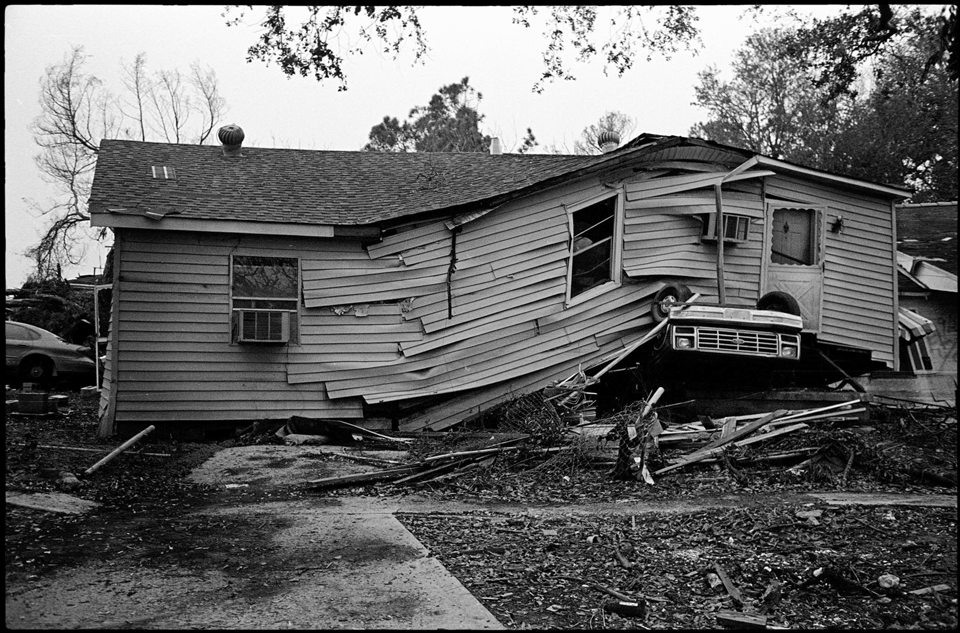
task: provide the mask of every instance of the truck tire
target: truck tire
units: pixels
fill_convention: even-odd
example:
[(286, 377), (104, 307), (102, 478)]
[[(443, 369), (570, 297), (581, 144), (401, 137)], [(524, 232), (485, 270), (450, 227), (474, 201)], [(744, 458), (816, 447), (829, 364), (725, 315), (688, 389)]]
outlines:
[(757, 301), (757, 309), (781, 312), (797, 316), (801, 316), (800, 306), (794, 297), (784, 292), (780, 291), (774, 291), (766, 294)]
[(651, 309), (651, 315), (655, 322), (660, 322), (666, 319), (669, 314), (669, 309), (671, 305), (682, 303), (689, 299), (693, 294), (686, 285), (677, 283), (666, 285), (658, 291), (654, 297)]

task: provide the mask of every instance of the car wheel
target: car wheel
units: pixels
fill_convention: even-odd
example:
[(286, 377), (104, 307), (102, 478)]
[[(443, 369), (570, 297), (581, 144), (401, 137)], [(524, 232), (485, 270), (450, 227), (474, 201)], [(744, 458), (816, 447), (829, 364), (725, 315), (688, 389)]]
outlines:
[(651, 314), (655, 322), (660, 322), (666, 319), (669, 314), (670, 306), (679, 303), (683, 303), (691, 297), (692, 293), (686, 285), (677, 283), (665, 286), (658, 291), (654, 297), (651, 309)]
[(33, 382), (44, 383), (49, 381), (53, 375), (53, 364), (49, 359), (41, 357), (31, 357), (26, 359), (21, 363), (20, 370), (20, 377), (23, 382)]
[(757, 309), (781, 312), (797, 316), (801, 316), (800, 306), (794, 297), (784, 292), (778, 291), (773, 291), (760, 298), (757, 304)]

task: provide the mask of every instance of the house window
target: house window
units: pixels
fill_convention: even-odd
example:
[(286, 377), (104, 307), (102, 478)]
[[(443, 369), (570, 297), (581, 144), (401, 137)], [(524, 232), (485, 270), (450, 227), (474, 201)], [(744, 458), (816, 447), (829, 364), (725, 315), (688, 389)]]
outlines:
[[(724, 213), (724, 227), (723, 236), (725, 242), (743, 242), (747, 241), (749, 235), (750, 221), (749, 217), (741, 215)], [(703, 226), (702, 235), (702, 241), (715, 241), (717, 238), (716, 213), (700, 215)]]
[(290, 258), (234, 255), (232, 259), (231, 273), (232, 321), (232, 343), (298, 343), (298, 307), (300, 302), (299, 261), (295, 258)]
[(570, 215), (573, 236), (569, 264), (568, 298), (573, 299), (591, 290), (612, 282), (619, 283), (620, 279), (619, 271), (620, 249), (619, 229), (621, 204), (619, 195), (614, 194), (602, 200), (577, 209), (573, 209)]
[(781, 208), (773, 210), (771, 244), (771, 262), (775, 264), (798, 265), (814, 265), (818, 264), (817, 242), (817, 219), (818, 215), (816, 209), (798, 208)]

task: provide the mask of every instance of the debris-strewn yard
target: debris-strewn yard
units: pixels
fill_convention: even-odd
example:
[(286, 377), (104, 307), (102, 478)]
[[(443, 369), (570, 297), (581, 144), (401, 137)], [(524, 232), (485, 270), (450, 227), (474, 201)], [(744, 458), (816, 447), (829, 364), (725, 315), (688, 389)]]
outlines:
[[(161, 566), (172, 559), (197, 570), (208, 564), (236, 576), (232, 596), (282, 591), (286, 571), (270, 569), (270, 525), (245, 523), (240, 516), (228, 526), (197, 524), (190, 510), (231, 497), (234, 503), (371, 495), (491, 504), (490, 510), (399, 514), (402, 523), (505, 625), (511, 628), (695, 628), (719, 626), (949, 628), (957, 627), (956, 508), (832, 505), (801, 494), (809, 491), (956, 495), (956, 410), (939, 407), (871, 406), (868, 421), (849, 414), (806, 420), (805, 427), (783, 432), (798, 422), (755, 424), (766, 416), (735, 420), (672, 419), (668, 409), (642, 420), (643, 403), (582, 429), (603, 428), (602, 433), (568, 433), (569, 420), (546, 414), (541, 400), (514, 401), (472, 429), (391, 439), (336, 425), (325, 427), (327, 450), (315, 458), (317, 477), (310, 483), (280, 487), (239, 486), (230, 490), (188, 482), (187, 473), (219, 449), (240, 444), (303, 443), (309, 425), (289, 425), (277, 436), (275, 427), (255, 425), (240, 437), (215, 443), (185, 443), (148, 438), (75, 485), (60, 473), (81, 473), (121, 443), (96, 439), (96, 402), (72, 392), (58, 414), (47, 416), (6, 415), (6, 492), (65, 492), (103, 505), (87, 515), (59, 514), (6, 505), (6, 587), (42, 582), (57, 571), (107, 556), (121, 567)], [(627, 468), (614, 477), (621, 452), (620, 433), (631, 426)], [(330, 474), (333, 462), (350, 463), (353, 480)], [(527, 512), (496, 510), (504, 502), (527, 508)], [(709, 449), (725, 432), (728, 442), (718, 452)], [(644, 482), (643, 464), (655, 483)], [(248, 579), (250, 564), (263, 565)]]
[[(453, 517), (405, 516), (401, 520), (502, 622), (516, 628), (636, 628), (639, 623), (651, 628), (715, 628), (724, 612), (752, 615), (768, 625), (792, 628), (956, 628), (956, 510), (948, 509), (866, 508), (816, 508), (800, 505), (785, 505), (674, 514), (586, 517), (574, 515), (536, 519), (505, 519), (487, 515)], [(634, 602), (646, 596), (646, 617), (623, 617), (603, 611), (605, 604), (617, 603), (616, 592)], [(880, 579), (891, 574), (899, 579), (898, 588), (884, 589)], [(909, 592), (936, 585), (943, 592), (918, 595)]]

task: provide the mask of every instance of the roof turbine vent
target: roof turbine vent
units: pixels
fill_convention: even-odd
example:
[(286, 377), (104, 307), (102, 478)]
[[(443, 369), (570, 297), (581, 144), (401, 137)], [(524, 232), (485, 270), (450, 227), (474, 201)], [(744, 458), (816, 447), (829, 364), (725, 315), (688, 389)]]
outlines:
[(597, 144), (604, 154), (617, 149), (620, 143), (620, 135), (616, 131), (608, 130), (604, 130), (599, 133), (597, 137)]
[(244, 132), (237, 124), (230, 124), (222, 127), (218, 130), (218, 138), (223, 145), (222, 150), (224, 156), (240, 156), (240, 150), (242, 142), (244, 138)]

